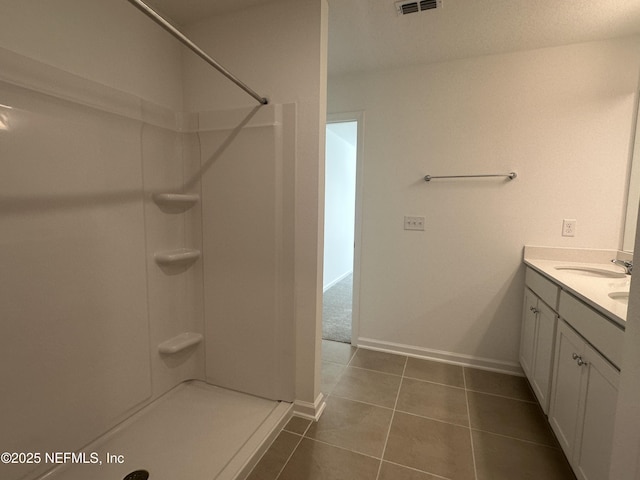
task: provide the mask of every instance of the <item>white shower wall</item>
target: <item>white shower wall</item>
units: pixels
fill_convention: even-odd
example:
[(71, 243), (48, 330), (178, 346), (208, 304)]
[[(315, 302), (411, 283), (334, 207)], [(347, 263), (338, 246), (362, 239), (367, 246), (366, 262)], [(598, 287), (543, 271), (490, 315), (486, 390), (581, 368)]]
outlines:
[[(0, 408), (3, 413), (2, 450), (12, 452), (74, 450), (111, 426), (151, 394), (145, 264), (146, 256), (139, 123), (7, 84), (2, 84), (3, 123), (2, 140), (3, 173), (0, 185), (3, 213), (0, 220), (3, 274), (0, 278), (0, 303), (2, 307), (3, 333), (0, 338), (2, 389)], [(34, 465), (1, 465), (1, 477), (15, 479), (32, 469)]]
[[(269, 107), (269, 119), (243, 133), (250, 142), (249, 157), (258, 163), (256, 172), (267, 173), (270, 178), (256, 189), (244, 190), (244, 176), (231, 190), (248, 196), (230, 202), (248, 202), (251, 222), (276, 219), (277, 227), (238, 229), (238, 242), (270, 256), (239, 289), (223, 299), (218, 293), (204, 292), (205, 282), (224, 282), (214, 268), (203, 271), (221, 250), (219, 230), (227, 242), (232, 238), (218, 220), (202, 232), (202, 208), (220, 196), (203, 193), (203, 203), (182, 214), (163, 213), (151, 199), (153, 193), (187, 187), (188, 192), (200, 193), (201, 153), (198, 123), (202, 123), (202, 140), (207, 149), (215, 145), (215, 136), (235, 128), (208, 115), (177, 114), (183, 110), (183, 95), (195, 101), (201, 94), (208, 102), (190, 102), (191, 111), (226, 108), (219, 118), (242, 121), (248, 110), (231, 110), (243, 102), (229, 101), (227, 90), (182, 81), (183, 74), (193, 81), (198, 72), (191, 71), (182, 60), (192, 57), (171, 37), (125, 1), (52, 0), (0, 0), (0, 104), (12, 107), (14, 89), (26, 102), (13, 108), (0, 107), (0, 157), (2, 159), (1, 410), (0, 448), (7, 451), (75, 450), (186, 378), (212, 380), (273, 398), (293, 399), (294, 375), (297, 398), (312, 416), (320, 407), (317, 334), (318, 187), (322, 141), (319, 127), (324, 124), (324, 72), (326, 71), (326, 1), (274, 2), (267, 12), (261, 10), (243, 16), (261, 27), (254, 33), (271, 46), (278, 63), (264, 58), (259, 65), (252, 63), (253, 52), (233, 48), (234, 59), (251, 68), (251, 78), (243, 78), (275, 104), (295, 103), (295, 106)], [(152, 259), (155, 252), (183, 247), (202, 249), (203, 258), (179, 275), (166, 275)], [(216, 349), (204, 344), (172, 357), (158, 355), (157, 345), (184, 331), (203, 333)], [(0, 478), (31, 478), (47, 467), (0, 465)], [(217, 294), (228, 312), (228, 299), (242, 298), (237, 316), (222, 315), (222, 306), (210, 303)], [(216, 57), (219, 46), (235, 43), (231, 40), (204, 46)], [(229, 327), (229, 321), (244, 315), (244, 321)], [(205, 304), (212, 323), (205, 328)], [(272, 135), (265, 146), (257, 142)]]
[(202, 189), (205, 311), (206, 374), (208, 381), (214, 384), (276, 400), (294, 401), (295, 353), (293, 297), (294, 279), (293, 265), (294, 219), (293, 183), (295, 152), (293, 129), (295, 122), (295, 105), (275, 106), (269, 105), (224, 113), (200, 114), (200, 138), (202, 154)]
[[(77, 450), (186, 379), (201, 379), (268, 398), (293, 400), (294, 382), (293, 275), (293, 159), (295, 107), (263, 106), (252, 121), (238, 128), (237, 118), (244, 119), (249, 110), (214, 112), (199, 115), (181, 114), (45, 65), (0, 48), (0, 136), (4, 173), (0, 182), (2, 192), (0, 305), (4, 328), (0, 340), (0, 374), (3, 379), (0, 411), (4, 412), (0, 443), (4, 452), (52, 452)], [(201, 183), (214, 190), (204, 191), (204, 213), (199, 204), (184, 213), (167, 212), (154, 203), (153, 194), (180, 192), (201, 194)], [(186, 269), (160, 268), (153, 255), (182, 248), (201, 249), (204, 257)], [(207, 342), (170, 356), (159, 354), (157, 345), (184, 332), (206, 333)], [(0, 476), (8, 479), (33, 478), (53, 465), (1, 465)], [(242, 219), (251, 221), (250, 231), (259, 226), (259, 234), (243, 236)], [(206, 162), (221, 143), (228, 146), (211, 166)], [(244, 178), (245, 187), (228, 187), (237, 174)], [(229, 215), (240, 207), (240, 230)], [(204, 327), (204, 305), (209, 316)], [(203, 264), (208, 271), (203, 281)]]
[(179, 43), (125, 0), (0, 0), (0, 46), (66, 71), (137, 96), (176, 110), (182, 110), (182, 49)]
[[(326, 119), (326, 96), (328, 9), (326, 0), (276, 0), (201, 20), (185, 28), (186, 33), (200, 46), (250, 86), (275, 104), (296, 104), (296, 112), (294, 185), (295, 189), (295, 245), (291, 247), (295, 257), (296, 398), (309, 415), (316, 415), (322, 409), (322, 396), (320, 392), (320, 357), (322, 290), (322, 218), (323, 212), (324, 130)], [(254, 100), (208, 67), (194, 55), (184, 55), (184, 105), (187, 110), (233, 108), (240, 105), (253, 106)]]
[(145, 194), (144, 198), (147, 253), (147, 268), (149, 339), (152, 347), (151, 358), (152, 385), (155, 393), (163, 393), (185, 379), (204, 378), (204, 348), (191, 349), (174, 355), (159, 355), (156, 349), (159, 344), (186, 332), (203, 332), (203, 303), (202, 262), (196, 262), (186, 270), (159, 268), (153, 258), (155, 252), (165, 252), (183, 248), (202, 250), (201, 219), (201, 208), (199, 202), (187, 211), (160, 209), (153, 199), (154, 194), (181, 192), (200, 195), (200, 182), (185, 185), (199, 170), (199, 141), (195, 132), (179, 132), (173, 129), (143, 122), (141, 130), (141, 151)]
[[(192, 146), (193, 135), (178, 133), (176, 117), (171, 111), (36, 62), (1, 49), (0, 120), (3, 172), (0, 184), (2, 194), (0, 303), (3, 330), (0, 340), (0, 359), (2, 428), (0, 439), (3, 452), (41, 452), (74, 451), (105, 432), (143, 405), (188, 378), (204, 378), (204, 351), (203, 346), (167, 359), (157, 353), (157, 344), (183, 331), (202, 331), (201, 299), (202, 272), (198, 267), (178, 276), (166, 276), (154, 262), (155, 249), (174, 249), (201, 238), (189, 217), (162, 213), (150, 200), (153, 192), (180, 189), (190, 164), (182, 159)], [(30, 478), (53, 466), (42, 464), (0, 465), (1, 478)]]

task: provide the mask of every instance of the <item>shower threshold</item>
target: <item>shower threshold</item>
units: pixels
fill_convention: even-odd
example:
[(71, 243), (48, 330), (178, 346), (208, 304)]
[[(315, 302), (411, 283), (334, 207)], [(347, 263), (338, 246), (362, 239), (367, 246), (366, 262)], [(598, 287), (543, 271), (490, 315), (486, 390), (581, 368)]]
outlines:
[(87, 459), (97, 459), (96, 463), (66, 464), (44, 475), (40, 480), (119, 480), (136, 471), (143, 470), (149, 472), (149, 480), (195, 479), (200, 480), (228, 480), (243, 479), (291, 415), (291, 404), (268, 400), (210, 385), (200, 381), (189, 381), (179, 385), (82, 450)]

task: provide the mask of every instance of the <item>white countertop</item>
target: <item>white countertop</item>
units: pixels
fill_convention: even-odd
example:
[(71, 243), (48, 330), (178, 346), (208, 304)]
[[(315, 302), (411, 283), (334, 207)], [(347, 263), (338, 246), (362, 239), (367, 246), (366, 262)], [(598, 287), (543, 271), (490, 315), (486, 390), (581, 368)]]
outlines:
[(611, 258), (620, 258), (619, 252), (603, 250), (555, 249), (548, 249), (544, 247), (525, 247), (524, 263), (559, 285), (563, 289), (571, 293), (599, 312), (625, 328), (627, 311), (627, 304), (609, 297), (609, 292), (616, 292), (629, 291), (631, 276), (626, 274), (623, 278), (610, 278), (567, 270), (556, 269), (559, 267), (581, 267), (594, 268), (616, 272), (623, 272), (624, 269), (611, 263)]

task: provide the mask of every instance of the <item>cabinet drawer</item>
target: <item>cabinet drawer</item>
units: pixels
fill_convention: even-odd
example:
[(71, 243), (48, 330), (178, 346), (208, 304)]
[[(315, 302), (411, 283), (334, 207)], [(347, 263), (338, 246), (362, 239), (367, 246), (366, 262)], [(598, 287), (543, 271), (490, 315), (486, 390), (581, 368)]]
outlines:
[(624, 331), (609, 320), (575, 298), (566, 292), (562, 291), (560, 295), (559, 310), (559, 314), (592, 345), (604, 356), (612, 363), (619, 368), (622, 358), (622, 354)]
[(548, 305), (557, 311), (558, 303), (558, 297), (560, 289), (558, 286), (531, 268), (527, 267), (525, 277), (525, 283), (532, 291)]

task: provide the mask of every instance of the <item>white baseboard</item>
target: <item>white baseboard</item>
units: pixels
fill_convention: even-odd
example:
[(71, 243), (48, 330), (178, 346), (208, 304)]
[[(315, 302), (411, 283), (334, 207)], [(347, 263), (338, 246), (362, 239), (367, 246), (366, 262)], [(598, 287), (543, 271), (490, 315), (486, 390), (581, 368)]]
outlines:
[(316, 399), (314, 403), (306, 402), (298, 400), (294, 400), (293, 411), (293, 415), (298, 416), (316, 421), (318, 421), (324, 410), (326, 405), (325, 397), (321, 392)]
[(518, 376), (524, 376), (522, 369), (518, 363), (514, 362), (507, 362), (498, 360), (443, 351), (390, 342), (382, 341), (368, 338), (358, 337), (357, 346), (368, 349), (403, 355), (457, 365), (470, 367)]
[(353, 273), (353, 271), (348, 271), (334, 280), (327, 284), (328, 285), (323, 286), (323, 293)]

